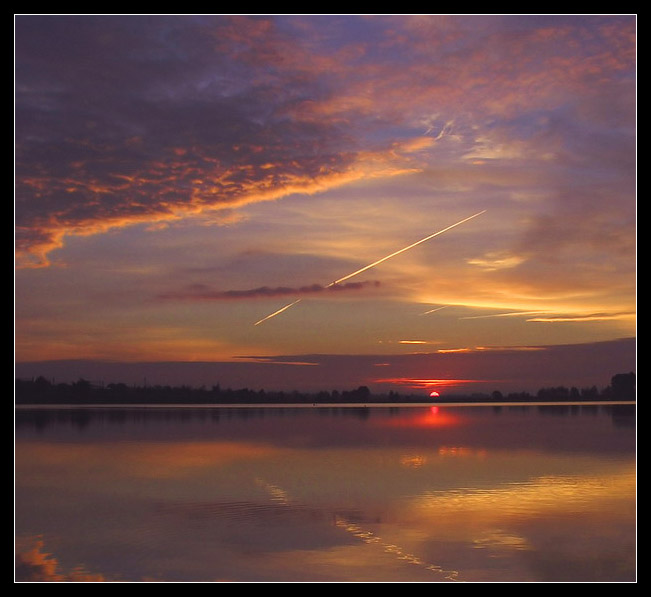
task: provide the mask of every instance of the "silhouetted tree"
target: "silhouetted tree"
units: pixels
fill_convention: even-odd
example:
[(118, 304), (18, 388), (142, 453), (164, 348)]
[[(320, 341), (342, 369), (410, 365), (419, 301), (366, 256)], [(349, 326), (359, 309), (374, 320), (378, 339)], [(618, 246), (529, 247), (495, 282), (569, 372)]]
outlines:
[(582, 388), (580, 392), (581, 399), (586, 400), (595, 400), (599, 398), (599, 392), (596, 386), (593, 386), (588, 388)]
[(370, 389), (366, 386), (359, 386), (353, 393), (357, 399), (358, 398), (360, 401), (364, 401), (369, 398), (371, 394)]
[(634, 400), (636, 391), (636, 378), (634, 373), (632, 372), (626, 374), (616, 374), (611, 379), (611, 387), (614, 399), (621, 400)]
[(37, 390), (42, 390), (47, 391), (51, 389), (52, 385), (45, 377), (41, 376), (40, 376), (35, 380), (34, 384), (34, 388)]
[(566, 387), (560, 386), (558, 387), (542, 388), (538, 391), (537, 396), (539, 400), (546, 401), (568, 400), (570, 395), (569, 391)]
[[(373, 396), (368, 386), (360, 386), (356, 389), (347, 391), (332, 390), (309, 394), (296, 391), (290, 392), (243, 389), (223, 389), (217, 384), (208, 389), (204, 386), (197, 388), (185, 385), (177, 387), (155, 385), (141, 386), (128, 386), (123, 383), (112, 383), (99, 387), (84, 379), (71, 383), (54, 383), (41, 376), (30, 380), (15, 380), (15, 400), (17, 404), (72, 404), (109, 402), (113, 404), (148, 403), (248, 403), (319, 402), (323, 403), (372, 402), (426, 401), (423, 396), (401, 395), (392, 390), (385, 396)], [(535, 396), (526, 392), (510, 393), (506, 397), (497, 389), (490, 394), (483, 393), (448, 397), (448, 401), (468, 400), (477, 402), (491, 401), (550, 401), (555, 402), (601, 400), (635, 400), (636, 388), (635, 373), (618, 374), (611, 377), (611, 385), (600, 392), (596, 386), (579, 390), (575, 387), (569, 389), (564, 386), (541, 388)]]

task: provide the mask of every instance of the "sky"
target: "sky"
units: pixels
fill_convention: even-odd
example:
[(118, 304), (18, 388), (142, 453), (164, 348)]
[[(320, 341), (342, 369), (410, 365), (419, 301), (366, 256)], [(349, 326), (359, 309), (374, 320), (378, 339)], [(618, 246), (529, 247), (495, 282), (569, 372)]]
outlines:
[[(614, 374), (636, 369), (636, 17), (632, 15), (16, 15), (15, 20), (15, 375), (57, 375), (57, 379), (202, 384), (275, 389), (328, 390), (368, 385), (374, 391), (530, 390), (551, 385), (603, 386)], [(479, 215), (335, 285), (331, 283), (475, 214)]]

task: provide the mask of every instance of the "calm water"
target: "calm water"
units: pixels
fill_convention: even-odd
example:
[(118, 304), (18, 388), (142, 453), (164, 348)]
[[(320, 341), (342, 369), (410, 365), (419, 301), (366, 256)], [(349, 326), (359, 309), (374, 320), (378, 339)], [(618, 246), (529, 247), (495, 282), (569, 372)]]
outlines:
[(372, 581), (384, 582), (635, 581), (636, 519), (635, 421), (633, 407), (474, 407), (324, 408), (167, 408), (19, 410), (16, 415), (16, 580), (315, 582)]

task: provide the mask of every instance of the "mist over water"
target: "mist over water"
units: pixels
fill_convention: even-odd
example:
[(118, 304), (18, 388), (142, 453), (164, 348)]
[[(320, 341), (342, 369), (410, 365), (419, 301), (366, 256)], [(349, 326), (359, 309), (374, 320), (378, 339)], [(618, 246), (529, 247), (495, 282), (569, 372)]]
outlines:
[(51, 581), (94, 580), (114, 581), (353, 582), (478, 582), (635, 581), (635, 409), (627, 406), (532, 407), (477, 407), (271, 408), (267, 407), (18, 409), (16, 415), (16, 579)]

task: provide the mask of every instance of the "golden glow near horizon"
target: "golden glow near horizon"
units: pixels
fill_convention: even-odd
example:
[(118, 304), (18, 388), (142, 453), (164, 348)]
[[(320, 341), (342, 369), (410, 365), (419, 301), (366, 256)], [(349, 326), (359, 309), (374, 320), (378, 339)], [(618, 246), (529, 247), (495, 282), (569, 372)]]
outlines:
[[(418, 241), (413, 243), (351, 273), (328, 284), (325, 288), (331, 288), (336, 286), (347, 280), (364, 272), (425, 242), (478, 216), (484, 214), (486, 209), (473, 215), (463, 219), (449, 226)], [(288, 309), (300, 301), (300, 299), (298, 299), (255, 323), (256, 326), (271, 318), (276, 316)]]
[(372, 380), (376, 383), (396, 385), (404, 386), (413, 389), (449, 388), (461, 387), (470, 384), (476, 384), (483, 380), (467, 379), (438, 379), (416, 378), (405, 378), (397, 377), (395, 378), (384, 378)]

